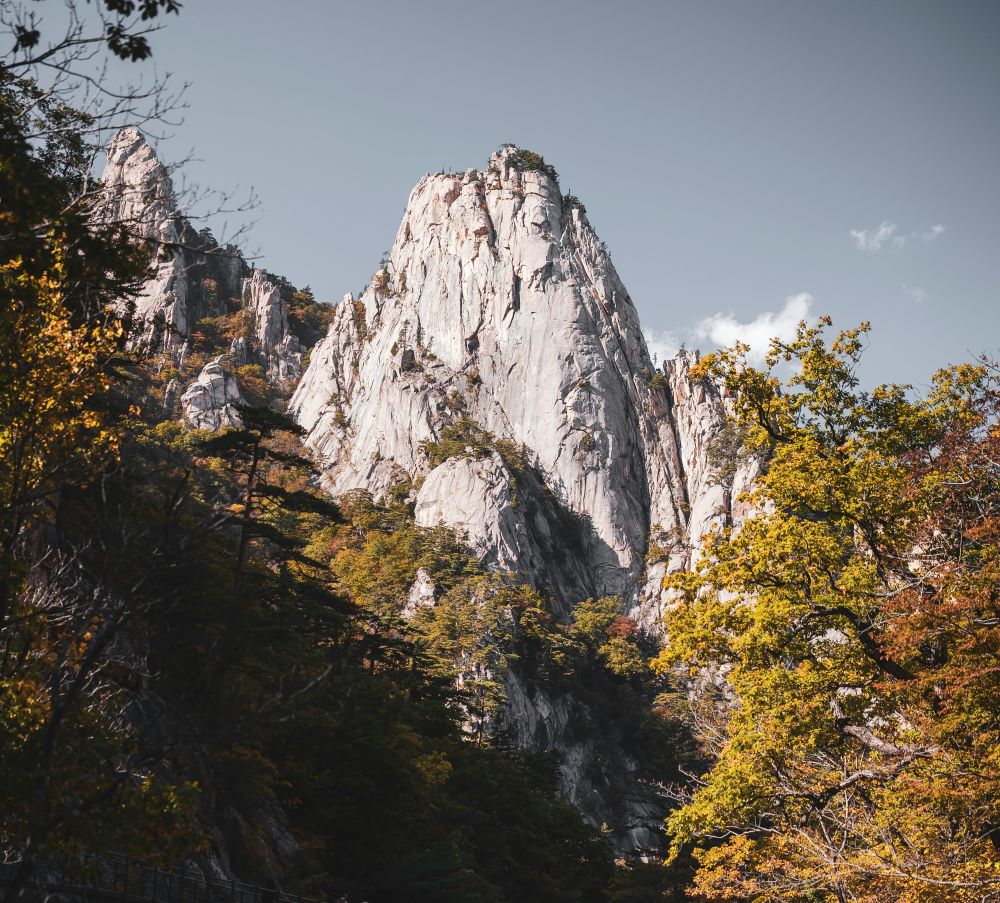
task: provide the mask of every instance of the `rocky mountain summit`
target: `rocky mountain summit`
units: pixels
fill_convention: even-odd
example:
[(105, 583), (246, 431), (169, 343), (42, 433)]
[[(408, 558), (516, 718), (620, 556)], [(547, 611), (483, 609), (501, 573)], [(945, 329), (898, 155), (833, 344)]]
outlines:
[[(104, 196), (99, 213), (110, 221), (124, 224), (136, 241), (149, 245), (155, 274), (144, 285), (135, 303), (135, 316), (141, 327), (139, 341), (162, 352), (176, 365), (183, 364), (189, 352), (192, 335), (203, 320), (244, 313), (249, 331), (232, 339), (228, 353), (209, 362), (179, 398), (184, 418), (194, 428), (215, 430), (240, 424), (235, 405), (246, 402), (231, 369), (255, 364), (262, 367), (271, 385), (292, 386), (300, 376), (306, 347), (290, 327), (285, 280), (249, 265), (234, 246), (220, 246), (208, 230), (197, 231), (181, 210), (170, 173), (140, 131), (133, 128), (120, 130), (109, 147), (102, 181)], [(165, 394), (170, 410), (180, 388), (176, 385)]]
[[(307, 442), (321, 461), (332, 494), (363, 487), (378, 496), (403, 479), (413, 481), (417, 519), (426, 526), (440, 522), (465, 532), (481, 557), (546, 589), (569, 611), (576, 599), (615, 594), (642, 624), (655, 629), (663, 603), (658, 584), (666, 570), (691, 566), (704, 534), (741, 515), (732, 502), (752, 477), (752, 464), (738, 465), (728, 482), (715, 480), (709, 452), (725, 425), (723, 400), (714, 386), (690, 378), (690, 353), (654, 369), (630, 298), (578, 200), (562, 195), (554, 172), (534, 155), (509, 145), (492, 155), (483, 171), (425, 176), (412, 191), (390, 254), (360, 298), (346, 295), (296, 390), (290, 409), (309, 432)], [(433, 467), (427, 450), (451, 431), (461, 451)], [(518, 449), (518, 463), (497, 451), (498, 441)]]

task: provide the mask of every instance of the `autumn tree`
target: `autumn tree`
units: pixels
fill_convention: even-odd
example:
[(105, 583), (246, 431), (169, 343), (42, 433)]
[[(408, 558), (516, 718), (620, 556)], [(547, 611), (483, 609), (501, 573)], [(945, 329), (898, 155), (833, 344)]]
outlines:
[[(128, 302), (147, 273), (147, 253), (130, 245), (119, 223), (97, 223), (91, 170), (100, 112), (82, 112), (70, 102), (74, 60), (94, 59), (92, 37), (84, 32), (73, 3), (65, 8), (72, 20), (64, 42), (47, 43), (34, 4), (0, 3), (0, 26), (8, 28), (13, 46), (0, 61), (0, 416), (0, 767), (0, 836), (19, 853), (20, 865), (8, 893), (19, 893), (44, 848), (66, 848), (81, 822), (89, 823), (96, 842), (108, 824), (139, 826), (126, 813), (147, 803), (160, 815), (166, 838), (173, 800), (140, 763), (123, 715), (126, 699), (110, 676), (111, 652), (122, 625), (133, 612), (127, 597), (88, 567), (81, 546), (60, 533), (58, 522), (67, 492), (91, 485), (117, 463), (128, 411), (127, 393), (114, 391), (123, 385), (123, 354), (129, 329)], [(144, 56), (143, 39), (132, 29), (143, 13), (134, 3), (108, 3), (101, 41), (112, 54), (137, 59)], [(128, 105), (113, 105), (120, 114), (128, 116)]]
[[(996, 759), (1000, 705), (997, 600), (997, 396), (993, 376), (985, 367), (959, 366), (936, 374), (931, 392), (920, 398), (904, 385), (862, 390), (856, 373), (868, 324), (825, 341), (826, 318), (816, 328), (801, 324), (794, 341), (773, 343), (763, 371), (747, 365), (745, 345), (708, 356), (695, 376), (720, 378), (734, 400), (734, 416), (751, 450), (768, 463), (749, 497), (755, 516), (711, 542), (696, 573), (667, 578), (679, 598), (665, 620), (670, 641), (658, 665), (683, 671), (691, 687), (689, 715), (711, 764), (667, 821), (674, 857), (693, 847), (700, 866), (694, 888), (708, 899), (969, 901), (993, 898), (1000, 890), (1000, 789)], [(774, 372), (781, 365), (791, 374), (783, 383)]]
[(5, 339), (0, 350), (0, 553), (7, 576), (0, 580), (0, 622), (4, 620), (13, 578), (11, 557), (25, 530), (63, 481), (94, 470), (115, 445), (105, 416), (96, 407), (109, 386), (114, 358), (122, 347), (126, 325), (113, 305), (133, 292), (146, 267), (112, 227), (92, 229), (87, 209), (68, 204), (83, 150), (71, 129), (77, 115), (59, 104), (46, 108), (50, 119), (67, 127), (59, 139), (38, 147), (27, 140), (21, 97), (32, 87), (0, 82), (0, 194), (3, 198), (3, 220), (0, 226), (0, 331)]

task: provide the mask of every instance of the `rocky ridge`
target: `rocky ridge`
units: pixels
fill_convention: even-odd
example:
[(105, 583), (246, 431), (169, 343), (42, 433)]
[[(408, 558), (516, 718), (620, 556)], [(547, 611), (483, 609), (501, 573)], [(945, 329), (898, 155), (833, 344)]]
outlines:
[[(139, 341), (160, 352), (175, 365), (182, 365), (187, 355), (192, 331), (203, 318), (224, 316), (242, 309), (249, 315), (249, 334), (234, 338), (228, 354), (207, 362), (195, 381), (189, 384), (179, 398), (184, 420), (195, 428), (213, 430), (241, 424), (236, 406), (246, 402), (231, 369), (259, 363), (271, 384), (290, 387), (300, 376), (306, 347), (290, 328), (287, 308), (280, 278), (250, 266), (234, 246), (220, 246), (207, 230), (196, 230), (180, 208), (169, 171), (144, 136), (134, 127), (120, 131), (110, 144), (102, 180), (103, 197), (97, 215), (125, 226), (135, 240), (150, 247), (152, 274), (136, 297), (134, 314), (139, 326)], [(165, 394), (164, 407), (172, 412), (179, 390), (177, 384)]]
[(208, 232), (198, 232), (180, 209), (169, 170), (158, 158), (153, 148), (136, 128), (120, 130), (109, 146), (102, 181), (103, 195), (98, 215), (112, 222), (123, 224), (134, 240), (149, 245), (153, 273), (136, 300), (135, 318), (143, 325), (143, 341), (155, 347), (172, 348), (182, 343), (196, 320), (225, 312), (225, 298), (239, 291), (248, 266), (234, 247), (220, 247)]

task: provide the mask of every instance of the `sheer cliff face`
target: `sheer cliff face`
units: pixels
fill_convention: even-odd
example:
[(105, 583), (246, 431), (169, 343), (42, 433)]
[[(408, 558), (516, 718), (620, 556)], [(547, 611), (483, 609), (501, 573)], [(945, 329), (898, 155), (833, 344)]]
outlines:
[[(483, 558), (549, 587), (566, 605), (592, 594), (619, 594), (642, 620), (653, 622), (660, 607), (658, 581), (642, 582), (650, 527), (674, 539), (665, 567), (687, 566), (701, 534), (730, 517), (729, 493), (713, 484), (704, 451), (724, 422), (721, 399), (712, 387), (689, 380), (689, 360), (681, 357), (656, 377), (632, 302), (578, 201), (562, 197), (552, 174), (523, 165), (528, 156), (507, 145), (491, 158), (485, 171), (424, 177), (413, 191), (388, 260), (360, 299), (344, 298), (328, 335), (316, 348), (292, 402), (292, 410), (309, 432), (308, 442), (323, 463), (332, 493), (363, 486), (377, 495), (402, 478), (426, 477), (416, 496), (418, 520), (464, 528)], [(421, 444), (439, 439), (444, 426), (467, 416), (495, 435), (523, 447), (539, 485), (510, 492), (512, 475), (502, 461), (455, 457), (431, 470)], [(575, 563), (551, 560), (560, 542), (578, 541)], [(566, 537), (567, 525), (558, 508), (577, 518), (579, 537)]]

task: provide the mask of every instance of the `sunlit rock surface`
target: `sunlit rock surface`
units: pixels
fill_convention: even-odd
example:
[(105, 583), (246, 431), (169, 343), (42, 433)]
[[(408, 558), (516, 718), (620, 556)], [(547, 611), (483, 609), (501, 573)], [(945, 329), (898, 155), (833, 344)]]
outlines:
[(197, 429), (216, 431), (224, 427), (238, 427), (243, 424), (237, 407), (245, 402), (235, 378), (223, 368), (219, 362), (214, 361), (205, 365), (198, 378), (184, 393), (180, 400), (184, 418), (189, 425)]
[[(708, 450), (724, 421), (723, 401), (715, 387), (689, 378), (691, 356), (677, 358), (656, 375), (630, 298), (579, 202), (562, 196), (557, 182), (548, 171), (527, 169), (517, 149), (507, 145), (491, 157), (484, 171), (426, 176), (414, 187), (388, 260), (359, 299), (344, 297), (327, 337), (317, 345), (291, 404), (325, 470), (329, 489), (335, 494), (362, 486), (378, 496), (399, 480), (426, 475), (430, 469), (421, 444), (438, 440), (445, 425), (467, 416), (496, 436), (522, 447), (542, 489), (581, 522), (579, 561), (586, 575), (577, 589), (596, 594), (616, 594), (645, 625), (654, 626), (662, 605), (658, 582), (644, 579), (651, 526), (672, 540), (664, 569), (690, 566), (704, 532), (717, 529), (732, 517), (732, 492), (713, 482)], [(429, 477), (417, 500), (420, 522), (439, 521), (467, 531), (485, 562), (529, 575), (538, 585), (558, 582), (520, 515), (511, 515), (496, 461), (471, 467), (451, 462)]]

